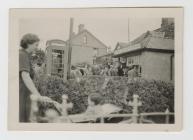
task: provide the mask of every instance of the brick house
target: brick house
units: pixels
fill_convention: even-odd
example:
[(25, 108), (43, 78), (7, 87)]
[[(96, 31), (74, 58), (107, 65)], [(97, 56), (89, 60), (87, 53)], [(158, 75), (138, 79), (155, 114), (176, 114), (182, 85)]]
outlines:
[(73, 33), (71, 41), (72, 46), (71, 63), (73, 65), (78, 63), (82, 63), (87, 62), (85, 63), (93, 64), (94, 60), (97, 56), (101, 56), (106, 54), (107, 53), (107, 49), (108, 47), (91, 33), (91, 32), (86, 29), (85, 29), (83, 24), (80, 24), (79, 27), (78, 33), (76, 34)]
[[(162, 20), (162, 27), (156, 30), (152, 31), (148, 31), (129, 43), (126, 47), (121, 47), (123, 48), (116, 47), (114, 51), (114, 57), (119, 58), (119, 61), (125, 62), (128, 67), (133, 65), (137, 65), (137, 70), (139, 74), (143, 78), (148, 79), (152, 79), (166, 81), (173, 81), (174, 79), (174, 29), (173, 27), (173, 31), (167, 26), (173, 26), (173, 23), (171, 19), (169, 21), (171, 22), (167, 22), (166, 23), (167, 19)], [(166, 25), (163, 25), (163, 20)], [(168, 30), (172, 32), (169, 32), (168, 34)]]

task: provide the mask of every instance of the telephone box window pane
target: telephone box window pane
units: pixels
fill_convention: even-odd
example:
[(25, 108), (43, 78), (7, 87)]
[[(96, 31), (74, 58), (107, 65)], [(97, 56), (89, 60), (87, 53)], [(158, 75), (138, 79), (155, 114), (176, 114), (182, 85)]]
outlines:
[(63, 61), (64, 55), (64, 50), (59, 50), (53, 49), (52, 52), (52, 60), (51, 71), (52, 75), (54, 75), (58, 76), (63, 77), (63, 75), (64, 69), (63, 71), (64, 65)]

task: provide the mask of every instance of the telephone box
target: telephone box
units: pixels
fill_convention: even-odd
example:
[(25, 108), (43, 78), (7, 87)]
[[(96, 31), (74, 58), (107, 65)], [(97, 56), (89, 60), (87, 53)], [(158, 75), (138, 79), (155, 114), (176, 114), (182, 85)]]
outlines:
[(67, 80), (68, 66), (68, 48), (65, 41), (59, 40), (48, 40), (46, 44), (46, 73), (49, 75), (56, 76), (60, 76), (58, 77), (65, 79), (63, 80)]

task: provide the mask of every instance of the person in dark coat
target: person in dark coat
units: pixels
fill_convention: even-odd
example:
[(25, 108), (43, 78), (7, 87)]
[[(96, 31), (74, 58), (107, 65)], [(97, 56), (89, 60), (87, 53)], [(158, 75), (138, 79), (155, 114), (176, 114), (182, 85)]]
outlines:
[(121, 63), (119, 63), (118, 70), (118, 76), (124, 76), (124, 74), (123, 67)]

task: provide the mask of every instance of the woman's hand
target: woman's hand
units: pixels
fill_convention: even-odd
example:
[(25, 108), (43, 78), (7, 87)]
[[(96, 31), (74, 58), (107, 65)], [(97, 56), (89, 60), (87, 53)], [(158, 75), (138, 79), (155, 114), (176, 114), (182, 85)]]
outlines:
[(33, 94), (31, 95), (30, 96), (31, 100), (34, 101), (47, 102), (52, 102), (54, 101), (50, 98), (46, 96), (42, 96), (39, 94)]
[(52, 102), (54, 101), (50, 98), (46, 96), (41, 96), (41, 94), (38, 98), (38, 101), (43, 102)]
[(32, 101), (36, 101), (36, 102), (40, 99), (38, 98), (42, 95), (36, 94), (32, 94), (31, 93), (30, 98)]

